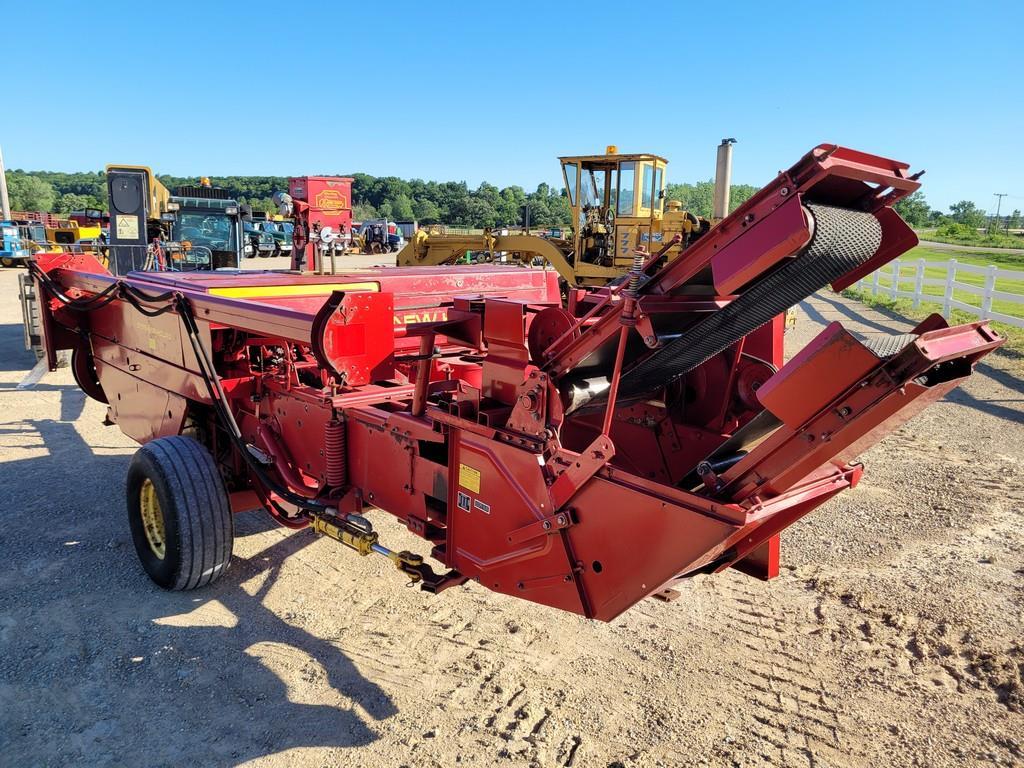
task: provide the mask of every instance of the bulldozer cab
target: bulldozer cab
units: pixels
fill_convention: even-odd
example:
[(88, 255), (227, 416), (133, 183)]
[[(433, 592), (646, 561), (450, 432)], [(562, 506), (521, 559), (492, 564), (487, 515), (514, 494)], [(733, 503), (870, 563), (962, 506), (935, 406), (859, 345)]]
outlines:
[(452, 264), (466, 257), (467, 252), (481, 253), (490, 259), (499, 253), (526, 264), (549, 263), (570, 286), (603, 286), (618, 279), (632, 268), (634, 249), (642, 246), (651, 254), (662, 252), (663, 264), (677, 258), (697, 239), (710, 230), (711, 221), (685, 210), (679, 202), (665, 199), (665, 158), (651, 154), (620, 154), (610, 145), (605, 154), (560, 157), (566, 193), (571, 211), (572, 231), (568, 237), (486, 232), (482, 235), (459, 235), (421, 230), (397, 256), (399, 266)]
[(617, 276), (631, 264), (633, 250), (639, 245), (652, 251), (659, 249), (662, 238), (660, 223), (663, 214), (666, 159), (652, 154), (618, 154), (615, 146), (609, 146), (604, 155), (560, 157), (573, 223), (573, 266), (578, 276), (596, 278)]

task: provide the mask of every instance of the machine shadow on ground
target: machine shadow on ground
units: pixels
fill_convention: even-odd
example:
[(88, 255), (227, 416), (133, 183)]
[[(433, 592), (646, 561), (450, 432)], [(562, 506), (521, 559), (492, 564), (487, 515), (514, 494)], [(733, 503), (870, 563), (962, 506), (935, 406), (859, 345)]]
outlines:
[[(41, 389), (60, 392), (62, 420), (26, 419), (0, 426), (3, 434), (37, 435), (31, 442), (47, 451), (22, 460), (16, 453), (0, 466), (0, 494), (19, 503), (7, 507), (0, 557), (9, 572), (0, 582), (0, 655), (19, 662), (0, 668), (0, 747), (13, 764), (34, 764), (39, 755), (58, 755), (61, 763), (85, 760), (93, 764), (180, 765), (186, 753), (205, 765), (232, 765), (297, 747), (357, 747), (378, 739), (372, 724), (395, 715), (398, 710), (380, 686), (362, 676), (340, 646), (285, 620), (263, 604), (288, 559), (316, 540), (307, 531), (285, 534), (261, 511), (237, 516), (238, 541), (257, 536), (243, 550), (263, 549), (246, 557), (235, 557), (227, 574), (211, 587), (193, 592), (169, 593), (151, 584), (138, 565), (129, 534), (122, 488), (131, 450), (113, 439), (115, 455), (96, 453), (72, 423), (82, 414), (82, 404), (71, 385), (45, 385)], [(275, 655), (336, 691), (336, 704), (313, 704), (292, 700), (287, 682), (274, 671)], [(79, 639), (73, 646), (47, 643), (45, 637), (69, 635)], [(46, 713), (21, 703), (49, 700)], [(40, 590), (36, 599), (25, 594), (26, 590)]]
[(33, 366), (35, 361), (32, 353), (24, 349), (24, 333), (22, 324), (0, 324), (0, 371), (28, 371)]

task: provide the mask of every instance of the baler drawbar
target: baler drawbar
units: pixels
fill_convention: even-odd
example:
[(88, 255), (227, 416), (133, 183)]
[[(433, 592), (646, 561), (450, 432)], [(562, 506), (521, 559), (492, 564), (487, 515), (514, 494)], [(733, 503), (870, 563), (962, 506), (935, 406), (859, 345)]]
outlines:
[[(127, 497), (136, 550), (149, 576), (168, 589), (201, 587), (225, 571), (231, 554), (231, 511), (264, 507), (282, 526), (312, 528), (363, 554), (384, 554), (412, 581), (433, 592), (472, 580), (489, 589), (600, 620), (610, 620), (647, 596), (669, 595), (674, 580), (733, 567), (763, 579), (778, 574), (780, 531), (862, 477), (857, 455), (971, 374), (974, 364), (1004, 341), (985, 321), (950, 327), (936, 314), (905, 335), (858, 338), (834, 322), (784, 365), (782, 342), (785, 310), (828, 285), (839, 291), (914, 246), (918, 239), (891, 206), (920, 185), (904, 164), (832, 145), (818, 146), (666, 265), (661, 252), (635, 251), (633, 271), (607, 287), (561, 291), (555, 271), (503, 266), (374, 268), (329, 275), (288, 272), (135, 272), (115, 278), (89, 254), (38, 254), (31, 267), (43, 305), (41, 332), (52, 369), (58, 350), (72, 350), (72, 371), (88, 395), (108, 404), (108, 419), (143, 445), (129, 469)], [(416, 554), (386, 548), (363, 513), (370, 507), (389, 512), (428, 543), (440, 574)]]

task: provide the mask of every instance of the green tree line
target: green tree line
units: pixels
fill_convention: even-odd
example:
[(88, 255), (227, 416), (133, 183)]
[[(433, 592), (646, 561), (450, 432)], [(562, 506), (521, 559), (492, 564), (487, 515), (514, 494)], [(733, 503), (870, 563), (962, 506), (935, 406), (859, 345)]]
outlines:
[(916, 228), (938, 228), (959, 226), (966, 230), (975, 230), (990, 226), (998, 230), (1017, 229), (1024, 225), (1024, 217), (1018, 208), (996, 218), (969, 200), (961, 200), (950, 206), (948, 213), (933, 208), (928, 204), (922, 189), (917, 191), (897, 202), (894, 207), (907, 222)]
[[(499, 188), (485, 181), (473, 190), (464, 182), (443, 182), (401, 179), (396, 177), (378, 177), (356, 172), (353, 176), (353, 215), (358, 220), (381, 216), (394, 220), (417, 220), (424, 224), (439, 223), (476, 228), (523, 224), (528, 206), (531, 226), (565, 226), (569, 224), (570, 211), (564, 191), (542, 183), (531, 193), (518, 186)], [(89, 207), (108, 209), (105, 176), (103, 172), (68, 173), (14, 170), (7, 173), (12, 208), (19, 210), (41, 210), (62, 213)], [(256, 211), (274, 212), (272, 193), (287, 190), (288, 178), (275, 176), (211, 176), (211, 183), (226, 190), (235, 200), (251, 205)], [(179, 185), (197, 183), (197, 178), (158, 175), (159, 181), (172, 190)]]
[[(570, 211), (564, 190), (541, 183), (531, 193), (516, 185), (500, 188), (485, 181), (473, 190), (464, 182), (451, 181), (441, 182), (353, 173), (353, 216), (358, 220), (377, 217), (479, 228), (523, 224), (528, 206), (531, 226), (569, 226)], [(12, 207), (17, 210), (43, 210), (65, 214), (73, 210), (87, 208), (108, 209), (104, 171), (71, 173), (15, 170), (6, 172)], [(993, 222), (990, 216), (970, 200), (958, 201), (945, 212), (931, 208), (921, 189), (895, 204), (898, 212), (915, 228), (962, 225), (966, 228), (981, 228)], [(259, 211), (274, 212), (272, 193), (288, 189), (286, 176), (226, 176), (210, 178), (213, 185), (225, 188), (231, 196)], [(709, 181), (667, 184), (667, 198), (680, 201), (684, 209), (705, 217), (711, 216), (714, 183)], [(758, 191), (756, 185), (732, 185), (730, 206), (733, 210)], [(1018, 209), (1001, 217), (996, 228), (1019, 228), (1024, 221)], [(198, 182), (195, 177), (157, 176), (169, 188)]]
[[(679, 201), (684, 209), (699, 216), (711, 218), (713, 210), (713, 202), (714, 184), (713, 179), (694, 183), (666, 184), (666, 199)], [(760, 189), (756, 186), (745, 184), (731, 185), (729, 212), (733, 211)]]
[[(484, 181), (474, 190), (464, 182), (443, 182), (373, 176), (365, 173), (353, 173), (353, 213), (357, 221), (380, 216), (395, 220), (417, 220), (423, 224), (438, 223), (477, 228), (524, 224), (528, 209), (531, 226), (566, 226), (570, 224), (570, 211), (564, 190), (541, 183), (531, 193), (518, 186), (498, 187)], [(107, 210), (105, 175), (102, 171), (91, 173), (29, 172), (16, 170), (7, 172), (13, 208), (20, 210), (42, 210), (64, 213), (89, 207)], [(224, 188), (235, 198), (259, 211), (275, 212), (271, 197), (275, 191), (287, 189), (287, 178), (274, 176), (227, 176), (210, 178), (213, 184)], [(667, 198), (679, 200), (684, 208), (698, 215), (710, 216), (712, 211), (713, 181), (669, 184)], [(758, 188), (751, 185), (733, 185), (732, 192), (732, 209), (748, 199)], [(160, 175), (159, 180), (169, 188), (196, 182), (195, 178)]]

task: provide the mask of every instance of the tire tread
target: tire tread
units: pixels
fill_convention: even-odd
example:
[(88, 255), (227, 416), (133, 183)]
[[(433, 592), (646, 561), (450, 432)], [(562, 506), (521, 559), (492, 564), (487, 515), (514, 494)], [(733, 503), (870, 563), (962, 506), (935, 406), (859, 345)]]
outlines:
[(179, 519), (180, 567), (173, 582), (166, 587), (173, 590), (192, 590), (209, 584), (224, 573), (229, 563), (233, 547), (233, 519), (227, 494), (215, 461), (205, 447), (191, 437), (177, 435), (152, 441), (141, 448), (140, 453), (145, 452), (162, 475)]

